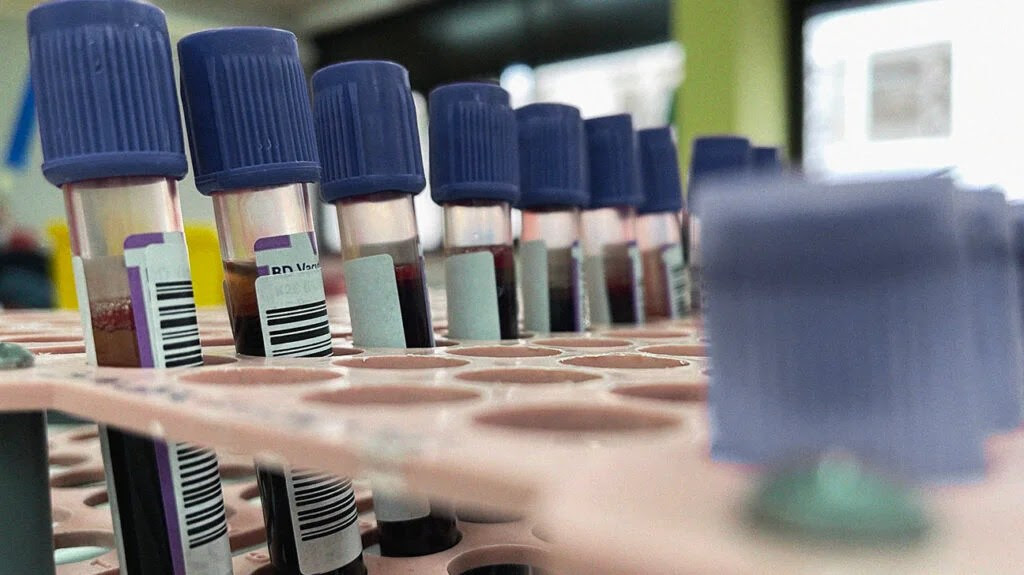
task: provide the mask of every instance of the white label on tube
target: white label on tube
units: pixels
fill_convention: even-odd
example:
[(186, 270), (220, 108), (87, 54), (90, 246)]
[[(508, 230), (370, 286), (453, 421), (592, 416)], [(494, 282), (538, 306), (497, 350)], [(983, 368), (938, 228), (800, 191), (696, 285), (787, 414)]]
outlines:
[(353, 489), (350, 478), (336, 478), (329, 475), (311, 471), (285, 468), (284, 473), (291, 510), (291, 518), (300, 573), (312, 575), (334, 571), (352, 562), (362, 553), (362, 544)]
[(203, 364), (193, 291), (184, 236), (179, 232), (132, 235), (126, 238), (124, 244), (124, 258), (128, 276), (131, 301), (139, 350), (140, 367), (168, 367), (197, 366)]
[(689, 308), (690, 288), (688, 275), (684, 260), (682, 248), (678, 243), (670, 246), (663, 247), (661, 251), (661, 257), (664, 269), (664, 273), (667, 283), (666, 288), (667, 302), (671, 318), (680, 318)]
[(254, 248), (258, 278), (254, 282), (266, 357), (322, 357), (332, 355), (332, 342), (322, 275), (312, 233), (298, 233), (289, 235), (261, 238), (255, 242)]
[(575, 317), (575, 327), (576, 331), (581, 332), (585, 330), (584, 311), (584, 284), (582, 258), (582, 249), (579, 242), (574, 242), (570, 252), (571, 256), (571, 260), (572, 285), (574, 298), (573, 302)]
[(590, 325), (606, 325), (611, 323), (611, 312), (607, 289), (604, 258), (602, 255), (595, 255), (584, 258), (583, 269), (586, 287)]
[[(232, 568), (224, 501), (221, 489), (218, 462), (214, 452), (187, 444), (169, 444), (157, 443), (157, 456), (160, 461), (164, 455), (169, 466), (169, 478), (161, 468), (161, 480), (168, 482), (176, 479), (174, 487), (174, 498), (177, 514), (177, 525), (185, 561), (185, 574), (222, 575), (231, 575)], [(166, 492), (168, 485), (162, 491)]]
[(520, 272), (524, 314), (524, 325), (527, 330), (539, 333), (547, 333), (551, 331), (550, 303), (549, 298), (548, 254), (545, 240), (532, 240), (520, 244), (520, 256), (521, 268)]
[(448, 256), (445, 261), (446, 276), (446, 290), (448, 310), (448, 334), (455, 339), (493, 341), (501, 339), (501, 335), (494, 256), (488, 249)]
[(78, 307), (80, 313), (87, 358), (88, 365), (96, 365), (96, 354), (89, 298), (83, 259), (78, 256), (72, 256), (72, 268), (74, 277)]
[(635, 242), (629, 245), (628, 252), (631, 265), (633, 281), (634, 311), (636, 323), (643, 323), (645, 320), (645, 312), (643, 282), (643, 270), (641, 254)]
[(372, 482), (374, 506), (375, 515), (378, 521), (395, 522), (408, 521), (422, 518), (430, 515), (430, 502), (426, 497), (412, 494), (393, 484), (391, 480), (378, 478)]

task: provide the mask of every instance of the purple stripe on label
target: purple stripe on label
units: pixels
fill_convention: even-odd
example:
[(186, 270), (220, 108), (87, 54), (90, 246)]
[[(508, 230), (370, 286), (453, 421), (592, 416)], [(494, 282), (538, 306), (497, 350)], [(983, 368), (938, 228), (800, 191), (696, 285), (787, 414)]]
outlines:
[(254, 251), (264, 251), (273, 249), (290, 248), (291, 246), (291, 239), (289, 235), (266, 237), (257, 239), (254, 245)]
[(171, 556), (174, 575), (185, 575), (185, 560), (178, 515), (177, 501), (175, 495), (175, 483), (170, 458), (170, 446), (165, 442), (153, 440), (160, 483), (161, 498), (163, 503), (165, 524), (168, 536), (168, 545)]
[(270, 275), (270, 267), (268, 266), (259, 266), (258, 265), (257, 270), (259, 276), (265, 276)]
[(140, 248), (155, 244), (161, 244), (165, 243), (165, 238), (163, 233), (146, 233), (144, 234), (137, 234), (129, 236), (125, 239), (123, 246), (125, 250), (129, 249)]
[(314, 232), (310, 231), (311, 232), (307, 232), (312, 250), (315, 255), (318, 255), (318, 248)]
[(144, 292), (140, 269), (136, 267), (127, 267), (131, 301), (140, 361), (140, 367), (155, 367), (146, 312)]

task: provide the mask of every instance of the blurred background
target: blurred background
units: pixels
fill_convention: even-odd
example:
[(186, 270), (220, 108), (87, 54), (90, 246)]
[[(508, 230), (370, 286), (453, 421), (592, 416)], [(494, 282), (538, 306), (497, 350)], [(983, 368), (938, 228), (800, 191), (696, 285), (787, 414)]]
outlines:
[[(509, 90), (515, 107), (542, 100), (575, 104), (586, 118), (628, 111), (639, 127), (675, 124), (683, 167), (687, 165), (691, 138), (699, 134), (741, 133), (760, 145), (782, 146), (792, 165), (820, 178), (841, 178), (866, 172), (951, 170), (969, 184), (1003, 186), (1009, 198), (1024, 198), (1024, 172), (1015, 169), (1013, 136), (1022, 132), (1024, 116), (1013, 112), (1024, 91), (1015, 56), (1023, 52), (1024, 37), (1011, 28), (1024, 17), (1024, 4), (1015, 0), (890, 0), (833, 2), (817, 0), (202, 0), (155, 0), (167, 13), (172, 42), (201, 29), (234, 25), (272, 25), (296, 32), (309, 73), (332, 62), (366, 58), (395, 60), (408, 68), (420, 109), (420, 125), (426, 146), (425, 95), (438, 84), (462, 80), (492, 80)], [(12, 306), (3, 269), (34, 270), (57, 279), (54, 291), (21, 294), (23, 305), (74, 305), (73, 290), (64, 285), (67, 243), (61, 194), (42, 178), (31, 91), (28, 87), (25, 13), (36, 3), (31, 0), (0, 0), (0, 154), (0, 303)], [(218, 303), (219, 262), (210, 203), (187, 178), (180, 189), (198, 283), (208, 271), (210, 286), (199, 303)], [(425, 249), (435, 250), (441, 242), (440, 211), (424, 192), (416, 204)], [(321, 242), (329, 250), (337, 245), (336, 222), (332, 207), (321, 207)]]

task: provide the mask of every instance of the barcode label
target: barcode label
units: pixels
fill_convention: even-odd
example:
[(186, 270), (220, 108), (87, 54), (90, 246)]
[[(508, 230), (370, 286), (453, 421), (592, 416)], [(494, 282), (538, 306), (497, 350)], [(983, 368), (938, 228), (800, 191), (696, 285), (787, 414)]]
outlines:
[(266, 355), (270, 357), (324, 357), (332, 354), (332, 343), (322, 278), (312, 234), (300, 233), (258, 239), (254, 246), (258, 275), (255, 286)]
[(354, 561), (363, 552), (358, 523), (358, 515), (351, 480), (347, 478), (337, 478), (314, 471), (285, 469), (285, 474), (289, 499), (291, 503), (291, 517), (300, 572), (304, 574), (314, 574), (334, 571)]
[(132, 235), (125, 239), (124, 255), (139, 349), (140, 367), (174, 367), (202, 365), (203, 361), (187, 253), (183, 234), (179, 232)]
[(190, 444), (181, 443), (168, 446), (168, 457), (173, 477), (178, 479), (175, 489), (179, 533), (185, 559), (185, 573), (231, 575), (231, 559), (225, 508), (221, 487), (217, 458), (213, 452)]
[(641, 254), (639, 249), (635, 242), (629, 244), (628, 252), (633, 279), (634, 315), (637, 324), (645, 322), (645, 311), (643, 281), (643, 270)]
[(667, 285), (666, 290), (667, 304), (673, 318), (679, 318), (689, 309), (690, 291), (689, 279), (681, 245), (676, 244), (662, 248), (661, 255)]

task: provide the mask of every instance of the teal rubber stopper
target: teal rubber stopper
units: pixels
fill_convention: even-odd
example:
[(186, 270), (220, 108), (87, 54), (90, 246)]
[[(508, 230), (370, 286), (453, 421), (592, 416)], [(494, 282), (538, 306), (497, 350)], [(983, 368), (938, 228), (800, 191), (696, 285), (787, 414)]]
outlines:
[(904, 543), (921, 539), (929, 529), (930, 522), (917, 495), (909, 488), (866, 469), (856, 461), (847, 458), (825, 457), (812, 466), (791, 467), (765, 477), (749, 502), (749, 511), (759, 527), (817, 539), (841, 540), (856, 543)]
[(34, 355), (26, 349), (16, 344), (6, 343), (0, 342), (0, 370), (7, 370), (27, 368), (34, 366)]

